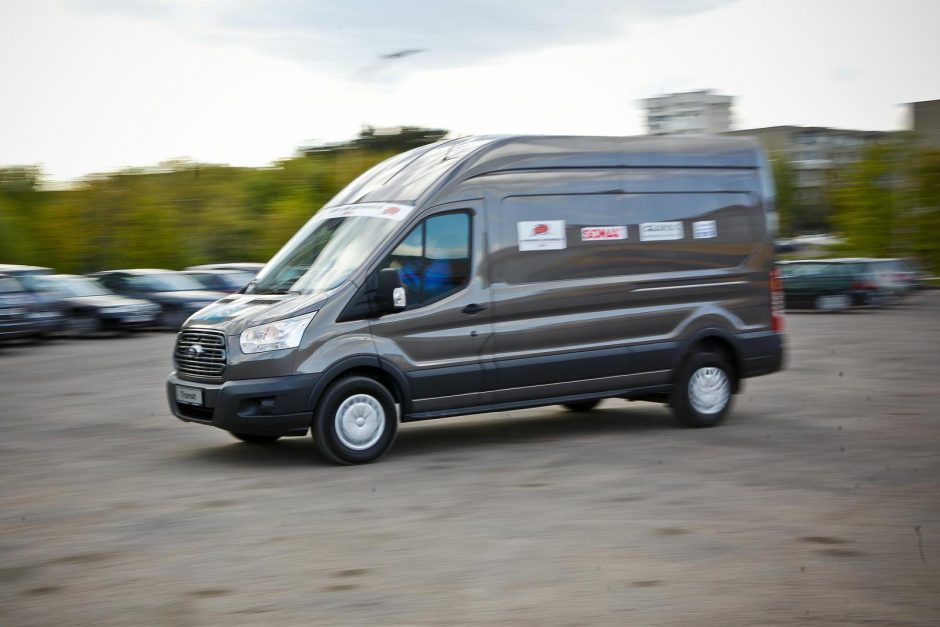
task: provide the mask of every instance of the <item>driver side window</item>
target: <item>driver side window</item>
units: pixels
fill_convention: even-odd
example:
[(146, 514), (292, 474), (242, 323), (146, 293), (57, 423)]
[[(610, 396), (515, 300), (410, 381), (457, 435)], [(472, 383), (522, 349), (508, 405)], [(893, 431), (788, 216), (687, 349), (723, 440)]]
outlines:
[(408, 309), (424, 305), (460, 290), (469, 282), (470, 266), (470, 215), (465, 212), (438, 215), (428, 218), (414, 228), (379, 267), (398, 269), (406, 292)]

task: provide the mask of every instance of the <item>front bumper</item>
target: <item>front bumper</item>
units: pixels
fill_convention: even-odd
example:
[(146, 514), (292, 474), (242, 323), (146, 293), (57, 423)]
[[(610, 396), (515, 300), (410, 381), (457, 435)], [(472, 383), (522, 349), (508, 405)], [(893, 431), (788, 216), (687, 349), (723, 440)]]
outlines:
[[(234, 380), (216, 384), (195, 382), (179, 378), (174, 371), (167, 380), (168, 403), (173, 414), (182, 421), (209, 425), (235, 433), (255, 435), (303, 435), (310, 429), (313, 411), (311, 393), (320, 376), (319, 374), (294, 375), (261, 379)], [(202, 390), (202, 405), (193, 405), (179, 402), (176, 397), (177, 386)]]
[(50, 311), (30, 311), (16, 315), (10, 315), (0, 311), (0, 338), (12, 338), (27, 337), (61, 330), (64, 324), (64, 318), (59, 310)]
[(22, 318), (18, 319), (7, 319), (0, 322), (0, 339), (10, 339), (34, 336), (45, 332), (50, 328), (47, 324), (31, 319)]
[(110, 329), (135, 328), (142, 328), (151, 326), (156, 324), (158, 313), (146, 312), (100, 313), (100, 319), (104, 327)]

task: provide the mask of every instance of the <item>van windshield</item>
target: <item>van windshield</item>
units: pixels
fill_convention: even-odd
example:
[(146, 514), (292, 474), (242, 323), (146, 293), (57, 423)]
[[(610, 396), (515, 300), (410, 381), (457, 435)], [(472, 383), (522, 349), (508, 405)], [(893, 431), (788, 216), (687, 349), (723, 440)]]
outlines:
[(411, 210), (411, 206), (389, 203), (368, 203), (322, 209), (284, 246), (247, 287), (246, 293), (261, 294), (282, 294), (289, 293), (310, 294), (328, 291), (341, 285), (398, 226)]

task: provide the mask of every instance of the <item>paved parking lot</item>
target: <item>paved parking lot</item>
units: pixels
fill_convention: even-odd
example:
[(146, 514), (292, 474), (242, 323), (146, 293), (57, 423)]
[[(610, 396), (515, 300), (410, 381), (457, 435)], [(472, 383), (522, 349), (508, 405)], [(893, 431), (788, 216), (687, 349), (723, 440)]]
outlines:
[(789, 370), (748, 382), (729, 421), (721, 428), (695, 431), (677, 428), (663, 406), (612, 400), (590, 414), (571, 414), (554, 407), (406, 425), (384, 461), (363, 467), (334, 467), (320, 460), (306, 437), (255, 448), (208, 427), (182, 424), (168, 414), (163, 395), (173, 335), (157, 334), (0, 347), (0, 625), (408, 624), (827, 625), (937, 625), (940, 615), (940, 291), (917, 294), (896, 309), (789, 316)]

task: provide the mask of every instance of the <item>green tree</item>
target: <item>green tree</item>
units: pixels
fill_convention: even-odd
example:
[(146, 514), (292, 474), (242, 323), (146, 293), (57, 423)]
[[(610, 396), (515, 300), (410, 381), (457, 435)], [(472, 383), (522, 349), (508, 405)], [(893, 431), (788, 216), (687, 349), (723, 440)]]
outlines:
[(910, 252), (929, 268), (935, 275), (940, 274), (940, 150), (918, 150), (911, 164), (909, 179), (910, 183), (907, 201), (908, 207), (906, 214), (907, 231), (910, 235)]
[(831, 197), (835, 208), (834, 221), (840, 232), (846, 239), (848, 251), (854, 254), (876, 256), (893, 256), (899, 253), (902, 246), (900, 240), (903, 211), (902, 183), (903, 179), (902, 148), (892, 145), (876, 145), (868, 148), (863, 159), (848, 168), (839, 186), (832, 191)]
[(40, 169), (28, 166), (0, 168), (0, 263), (26, 263), (50, 266), (64, 272), (88, 272), (117, 267), (159, 267), (174, 268), (217, 261), (263, 261), (269, 259), (315, 212), (362, 172), (390, 156), (412, 147), (440, 139), (447, 131), (436, 129), (407, 128), (392, 134), (364, 131), (358, 138), (340, 145), (301, 150), (300, 154), (265, 168), (241, 168), (179, 160), (164, 162), (153, 168), (136, 168), (88, 177), (68, 190), (43, 190)]
[(771, 162), (776, 191), (776, 208), (778, 213), (780, 234), (791, 236), (796, 233), (797, 221), (797, 210), (795, 190), (795, 179), (793, 169), (788, 159), (783, 154), (772, 157)]
[(35, 233), (41, 205), (44, 199), (40, 188), (41, 182), (41, 170), (34, 166), (13, 166), (0, 168), (0, 263), (36, 263), (43, 258), (42, 251), (38, 250)]

